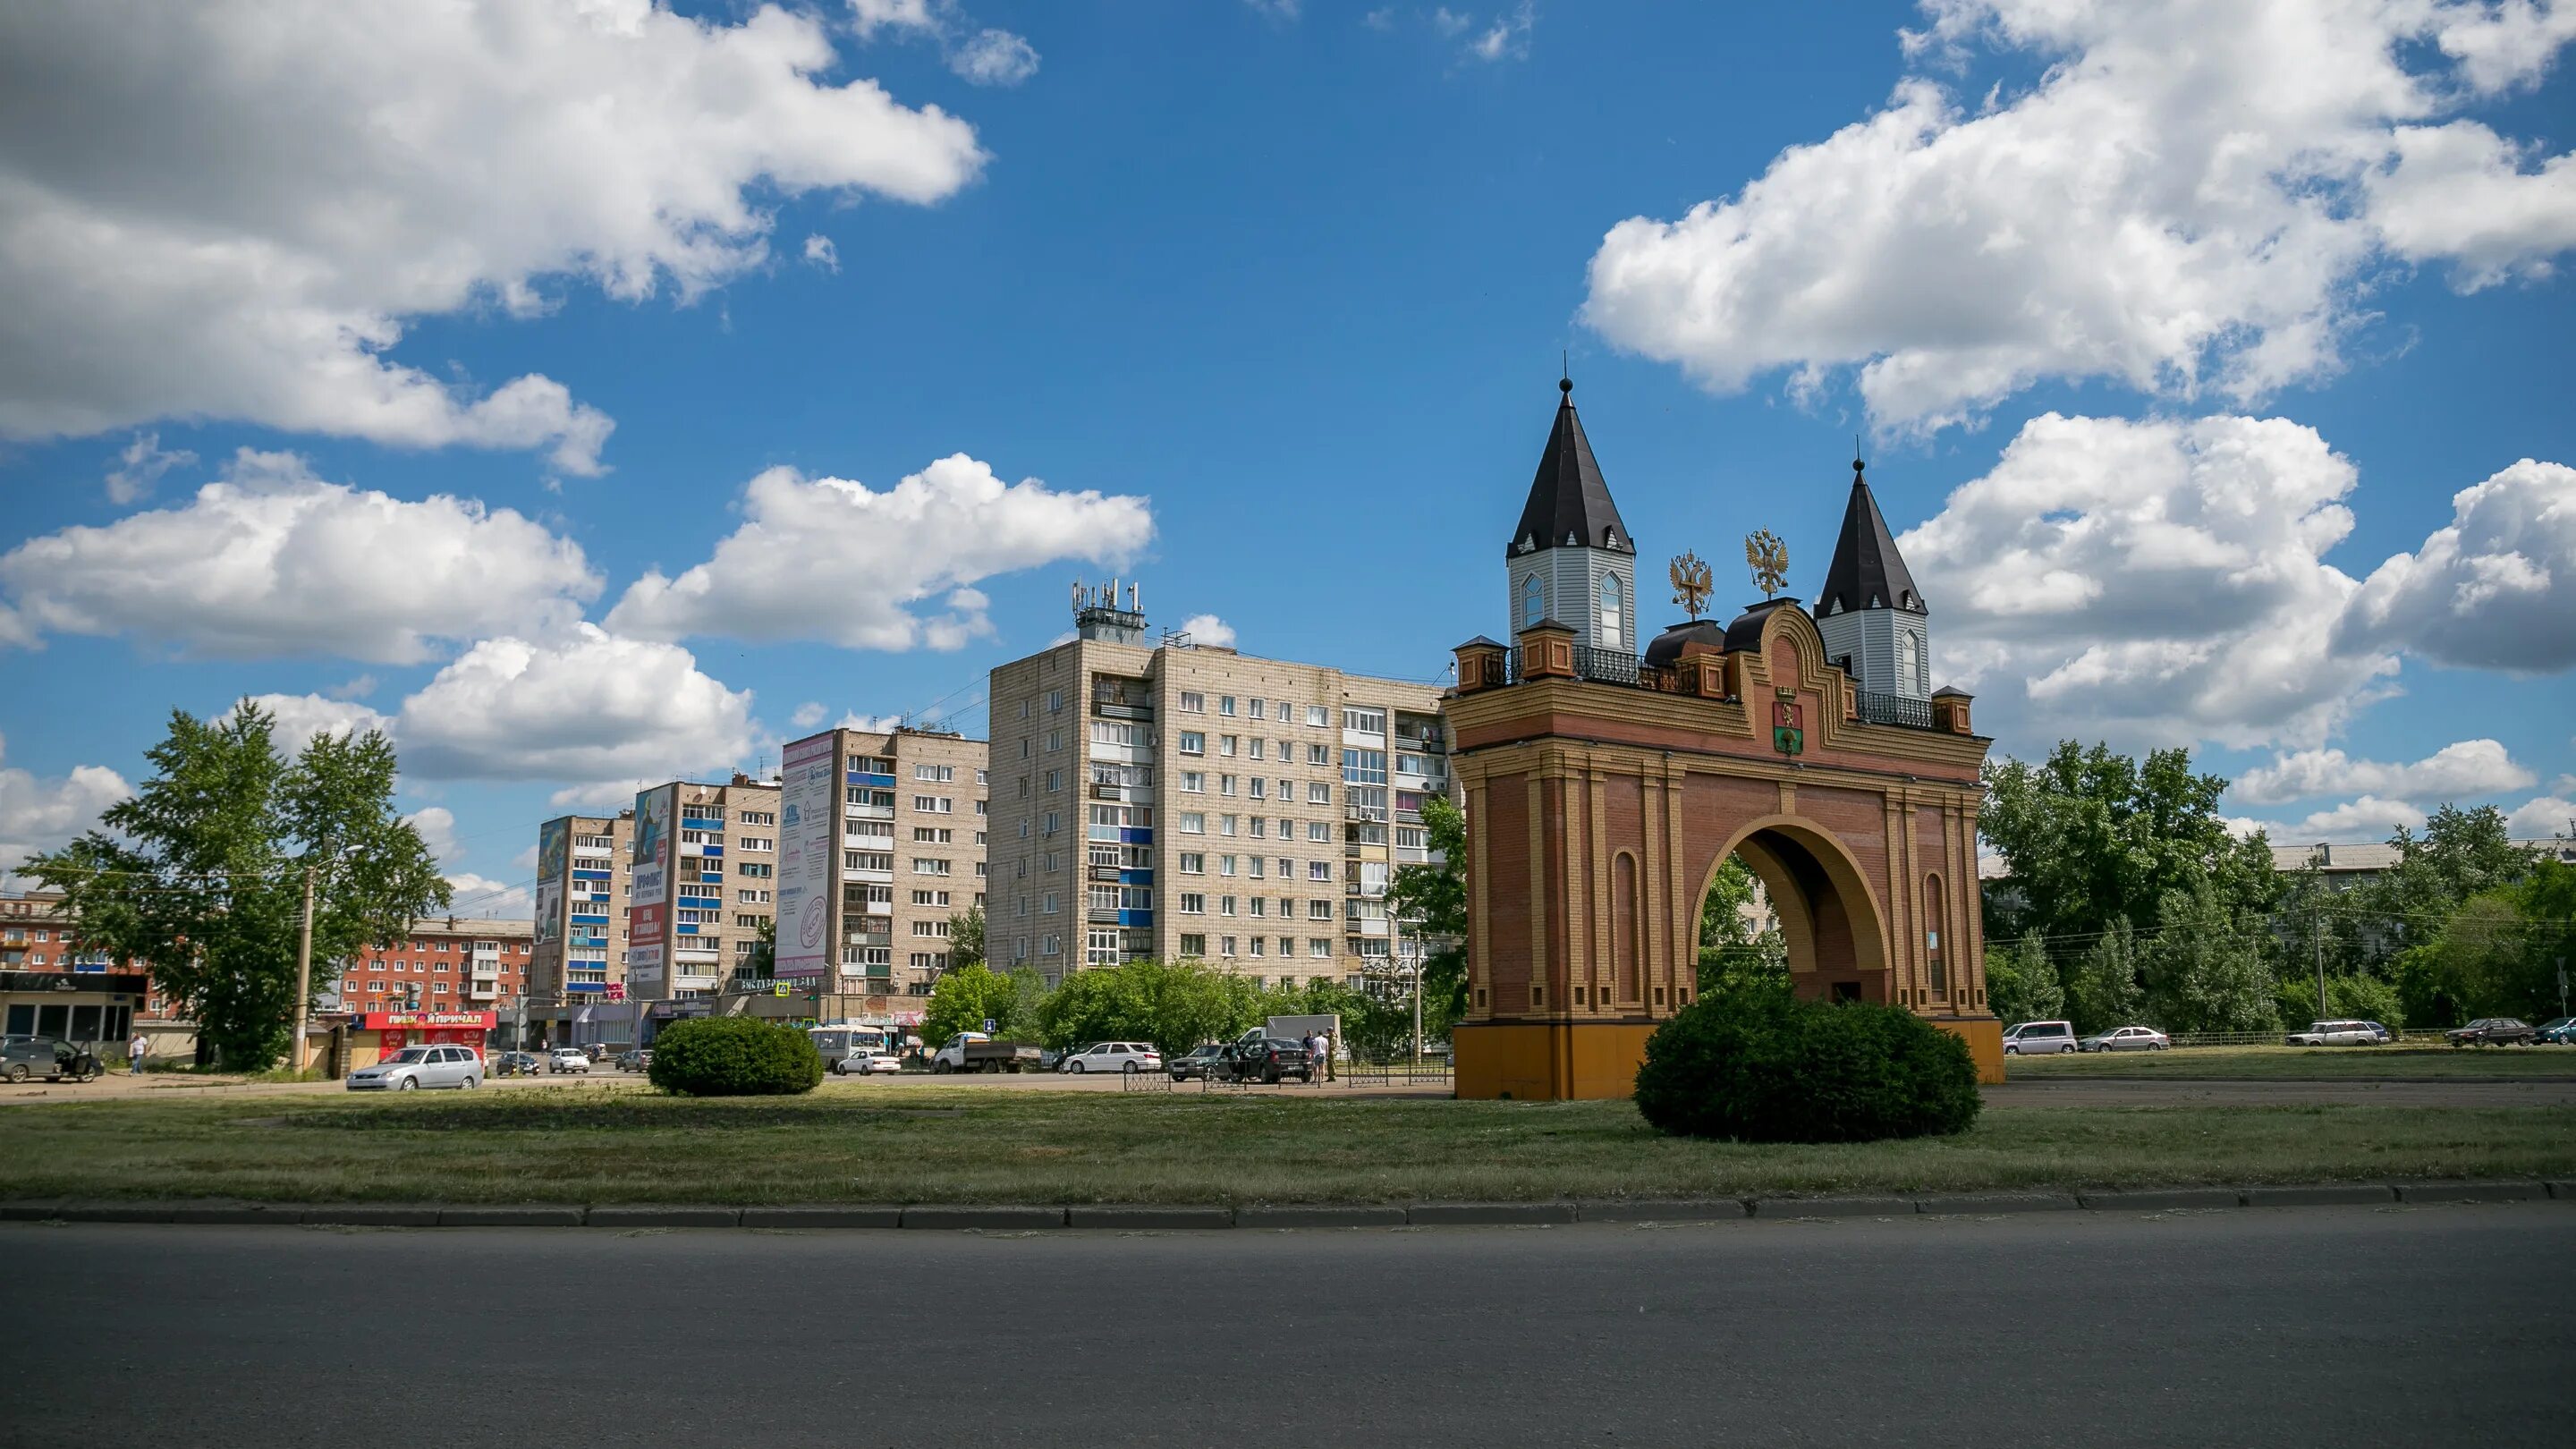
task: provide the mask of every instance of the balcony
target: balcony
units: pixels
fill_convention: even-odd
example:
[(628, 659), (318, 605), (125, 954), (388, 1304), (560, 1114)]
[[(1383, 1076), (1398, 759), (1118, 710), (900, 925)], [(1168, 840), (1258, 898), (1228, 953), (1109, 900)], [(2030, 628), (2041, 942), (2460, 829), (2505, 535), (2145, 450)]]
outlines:
[(858, 903), (857, 908), (860, 914), (890, 916), (893, 910), (893, 902), (889, 899), (866, 899)]
[(890, 805), (872, 805), (852, 804), (845, 802), (842, 812), (846, 818), (872, 819), (892, 821), (894, 814), (894, 807)]
[(842, 939), (845, 948), (890, 947), (892, 943), (891, 930), (845, 929)]
[(1855, 689), (1853, 693), (1858, 717), (1863, 723), (1927, 730), (1935, 728), (1930, 701), (1914, 699), (1894, 694)]
[(893, 876), (891, 869), (845, 867), (842, 874), (845, 881), (876, 883), (891, 883)]
[(1387, 823), (1389, 812), (1385, 807), (1346, 804), (1344, 808), (1346, 821), (1369, 823)]
[(1105, 718), (1144, 722), (1151, 722), (1155, 717), (1153, 708), (1149, 705), (1124, 702), (1095, 698), (1091, 709), (1095, 715)]

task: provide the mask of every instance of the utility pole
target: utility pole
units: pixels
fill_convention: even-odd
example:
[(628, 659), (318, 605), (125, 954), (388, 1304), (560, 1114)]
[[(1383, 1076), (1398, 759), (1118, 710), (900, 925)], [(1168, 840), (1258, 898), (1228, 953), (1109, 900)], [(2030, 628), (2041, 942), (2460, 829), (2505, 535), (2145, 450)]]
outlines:
[(2318, 989), (2318, 1020), (2326, 1019), (2330, 1014), (2326, 1004), (2326, 991), (2322, 931), (2322, 902), (2321, 897), (2312, 916), (2312, 932)]
[(305, 866), (297, 958), (297, 977), (293, 1035), (290, 1058), (294, 1071), (300, 1075), (307, 1065), (306, 1038), (308, 1023), (310, 970), (316, 873), (316, 867), (309, 863)]

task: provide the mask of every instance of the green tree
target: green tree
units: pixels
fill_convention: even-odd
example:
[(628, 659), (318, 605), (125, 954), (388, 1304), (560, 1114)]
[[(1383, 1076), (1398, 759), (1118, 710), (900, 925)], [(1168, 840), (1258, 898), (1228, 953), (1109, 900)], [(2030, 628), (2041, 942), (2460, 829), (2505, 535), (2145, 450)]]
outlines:
[(244, 700), (230, 715), (203, 720), (174, 710), (166, 738), (147, 754), (154, 771), (135, 795), (102, 814), (104, 827), (21, 867), (25, 874), (63, 892), (87, 944), (143, 963), (225, 1065), (266, 1069), (286, 1052), (292, 1032), (301, 901), (307, 869), (315, 880), (311, 991), (317, 994), (333, 983), (332, 962), (407, 932), (413, 918), (447, 906), (452, 894), (419, 834), (392, 806), (397, 756), (382, 732), (319, 735), (290, 761), (274, 744), (274, 715)]
[(1696, 993), (1699, 999), (1740, 990), (1788, 991), (1790, 984), (1784, 939), (1776, 924), (1756, 931), (1745, 914), (1757, 897), (1758, 879), (1740, 859), (1732, 855), (1722, 863), (1704, 900), (1699, 929)]
[(986, 963), (986, 920), (982, 906), (973, 906), (963, 913), (950, 916), (950, 970)]
[(942, 1047), (961, 1031), (983, 1031), (985, 1020), (995, 1021), (995, 1036), (1006, 1038), (1032, 1030), (1037, 1023), (1018, 1019), (1020, 986), (1012, 977), (998, 974), (979, 964), (943, 973), (935, 985), (923, 1015), (922, 1039), (933, 1048)]
[(1382, 997), (1328, 978), (1315, 978), (1297, 987), (1275, 987), (1264, 993), (1255, 1019), (1243, 1022), (1245, 1029), (1269, 1015), (1334, 1015), (1340, 1019), (1340, 1036), (1350, 1047), (1370, 1057), (1383, 1058), (1409, 1053), (1412, 1032), (1411, 997)]
[(2515, 884), (2474, 895), (2441, 922), (2429, 941), (2401, 950), (2396, 960), (2396, 982), (2408, 1019), (2430, 1025), (2450, 1025), (2484, 1015), (2513, 1015), (2535, 1020), (2557, 1015), (2557, 961), (2571, 954), (2569, 921), (2576, 918), (2576, 868), (2554, 860), (2540, 860)]
[(2153, 751), (2142, 763), (2098, 743), (2088, 749), (2066, 740), (2038, 765), (2010, 759), (1988, 767), (1980, 831), (2004, 858), (2009, 879), (1986, 883), (1985, 904), (1990, 935), (2005, 940), (2036, 930), (2051, 940), (2096, 938), (2119, 922), (2154, 920), (2166, 893), (2208, 881), (2231, 912), (2268, 910), (2279, 887), (2262, 834), (2240, 840), (2231, 834), (2217, 806), (2228, 782), (2220, 776), (2193, 772), (2187, 749)]
[(2066, 996), (2056, 967), (2050, 959), (2041, 938), (2034, 933), (2001, 950), (1989, 950), (1986, 959), (1987, 999), (1994, 1014), (2008, 1024), (2025, 1021), (2062, 1019), (2066, 1011)]
[(2160, 904), (2156, 932), (2137, 952), (2148, 1009), (2167, 1031), (2214, 1032), (2262, 1031), (2278, 1027), (2272, 976), (2266, 957), (2264, 921), (2236, 916), (2206, 878), (2187, 889), (2168, 891)]
[(2123, 918), (2100, 936), (2083, 954), (2066, 984), (2065, 999), (2067, 1017), (2079, 1032), (2090, 1033), (2137, 1022), (2144, 1001), (2138, 984), (2135, 947), (2131, 925)]
[(1421, 813), (1429, 852), (1440, 858), (1436, 863), (1405, 864), (1397, 868), (1388, 893), (1388, 908), (1424, 946), (1421, 983), (1426, 1038), (1446, 1038), (1451, 1024), (1466, 1015), (1468, 990), (1466, 846), (1464, 813), (1444, 796), (1426, 796)]
[(2474, 897), (2511, 887), (2531, 874), (2541, 859), (2541, 852), (2513, 845), (2504, 813), (2491, 805), (2465, 811), (2446, 803), (2430, 816), (2421, 835), (2401, 826), (2388, 842), (2399, 854), (2395, 866), (2350, 894), (2349, 909), (2361, 915), (2390, 950), (2435, 939), (2448, 919)]
[(1047, 1045), (1064, 1048), (1099, 1040), (1151, 1040), (1166, 1052), (1182, 1052), (1204, 1041), (1229, 1038), (1261, 1020), (1263, 995), (1248, 979), (1190, 960), (1176, 962), (1141, 960), (1071, 973), (1039, 1008), (1038, 1029)]

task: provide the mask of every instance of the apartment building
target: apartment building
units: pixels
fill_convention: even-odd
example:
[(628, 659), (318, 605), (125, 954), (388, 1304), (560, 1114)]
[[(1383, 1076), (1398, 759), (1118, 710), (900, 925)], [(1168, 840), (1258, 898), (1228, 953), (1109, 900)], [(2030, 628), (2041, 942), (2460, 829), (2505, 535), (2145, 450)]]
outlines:
[(137, 1031), (153, 1037), (156, 1051), (183, 1050), (193, 1039), (193, 1027), (175, 1019), (143, 966), (82, 945), (61, 892), (37, 889), (0, 898), (0, 1015), (7, 1034), (37, 1034), (87, 1042), (121, 1043)]
[(546, 821), (539, 827), (536, 936), (528, 980), (531, 1019), (560, 1024), (553, 1040), (637, 1042), (653, 1004), (713, 998), (729, 974), (747, 960), (776, 908), (779, 787), (737, 773), (728, 784), (670, 781), (638, 793), (636, 806), (612, 816), (574, 815)]
[(507, 1017), (529, 989), (535, 931), (534, 921), (450, 917), (416, 919), (406, 936), (381, 945), (368, 944), (340, 964), (340, 974), (324, 1005), (356, 1013), (416, 1011), (435, 1012), (492, 1011)]
[(987, 749), (985, 742), (948, 731), (902, 727), (884, 733), (839, 728), (794, 742), (782, 751), (783, 812), (788, 822), (781, 830), (778, 975), (821, 996), (817, 1014), (830, 1020), (868, 1009), (864, 997), (927, 996), (950, 961), (951, 918), (986, 905)]
[(1450, 788), (1440, 686), (1352, 675), (1327, 666), (1265, 659), (1172, 636), (1150, 643), (1137, 589), (1103, 588), (1076, 587), (1074, 639), (992, 670), (990, 692), (993, 807), (988, 951), (998, 965), (1032, 965), (1052, 983), (1074, 970), (1140, 958), (1203, 959), (1281, 984), (1328, 976), (1358, 982), (1402, 953), (1384, 898), (1396, 865), (1427, 860), (1421, 802)]

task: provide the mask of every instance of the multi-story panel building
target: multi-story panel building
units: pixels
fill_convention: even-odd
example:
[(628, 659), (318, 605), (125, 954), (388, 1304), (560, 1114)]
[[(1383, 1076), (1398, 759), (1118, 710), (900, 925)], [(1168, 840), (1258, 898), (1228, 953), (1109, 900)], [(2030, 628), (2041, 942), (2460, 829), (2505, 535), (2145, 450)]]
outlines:
[(990, 691), (994, 815), (988, 949), (998, 966), (1030, 964), (1052, 982), (1077, 969), (1148, 957), (1207, 959), (1266, 980), (1299, 983), (1319, 976), (1358, 980), (1388, 965), (1400, 951), (1384, 898), (1396, 865), (1428, 859), (1420, 805), (1449, 785), (1439, 686), (1350, 675), (1331, 667), (1265, 659), (1172, 637), (1152, 645), (1132, 587), (1122, 602), (1116, 587), (1076, 590), (1076, 638), (993, 670)]
[(528, 980), (528, 995), (550, 1004), (608, 1000), (613, 982), (623, 997), (630, 850), (634, 817), (630, 809), (611, 816), (575, 815), (547, 821), (540, 826), (534, 950)]
[(778, 970), (820, 996), (817, 1014), (827, 1019), (850, 1015), (865, 997), (926, 996), (949, 965), (952, 918), (986, 905), (987, 749), (985, 742), (946, 731), (901, 727), (883, 733), (842, 728), (792, 743), (783, 750), (792, 793), (800, 781), (825, 783), (810, 814), (802, 797), (786, 830), (782, 859), (791, 877), (802, 860), (812, 874), (787, 883), (792, 895), (782, 922)]

